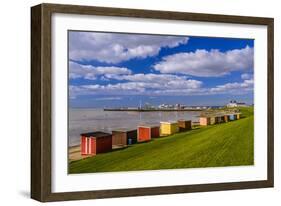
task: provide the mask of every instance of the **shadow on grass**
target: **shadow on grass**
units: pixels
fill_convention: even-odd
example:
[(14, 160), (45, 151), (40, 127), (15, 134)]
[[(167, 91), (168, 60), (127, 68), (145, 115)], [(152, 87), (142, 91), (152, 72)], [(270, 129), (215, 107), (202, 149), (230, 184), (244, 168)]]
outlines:
[(130, 146), (125, 146), (123, 147), (115, 148), (111, 150), (111, 152), (123, 150), (129, 147)]
[(190, 130), (184, 132), (186, 132), (194, 130), (202, 129), (204, 127), (197, 127), (193, 128)]

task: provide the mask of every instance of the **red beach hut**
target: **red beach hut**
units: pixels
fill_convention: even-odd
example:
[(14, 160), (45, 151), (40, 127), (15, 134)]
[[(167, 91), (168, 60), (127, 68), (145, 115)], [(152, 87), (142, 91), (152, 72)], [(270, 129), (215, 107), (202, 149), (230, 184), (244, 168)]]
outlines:
[(108, 133), (100, 132), (92, 132), (90, 133), (85, 133), (81, 134), (81, 145), (80, 143), (81, 151), (81, 155), (95, 155), (99, 153), (103, 153), (108, 152), (112, 150), (112, 135)]
[(151, 140), (151, 138), (155, 138), (159, 137), (159, 126), (147, 125), (140, 125), (142, 126), (138, 126), (138, 134), (137, 138), (138, 142), (142, 142)]

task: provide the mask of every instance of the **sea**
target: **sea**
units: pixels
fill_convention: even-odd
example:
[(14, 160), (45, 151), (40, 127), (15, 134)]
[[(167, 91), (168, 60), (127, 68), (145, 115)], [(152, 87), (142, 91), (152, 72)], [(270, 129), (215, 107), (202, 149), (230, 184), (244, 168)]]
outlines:
[(199, 111), (158, 111), (146, 112), (124, 111), (104, 111), (103, 109), (85, 108), (70, 108), (68, 114), (68, 126), (69, 146), (74, 146), (79, 144), (80, 140), (80, 134), (88, 132), (101, 131), (111, 133), (112, 130), (121, 129), (136, 129), (138, 125), (147, 123), (148, 124), (158, 124), (162, 121), (176, 121), (180, 119), (190, 120), (198, 122), (200, 113)]

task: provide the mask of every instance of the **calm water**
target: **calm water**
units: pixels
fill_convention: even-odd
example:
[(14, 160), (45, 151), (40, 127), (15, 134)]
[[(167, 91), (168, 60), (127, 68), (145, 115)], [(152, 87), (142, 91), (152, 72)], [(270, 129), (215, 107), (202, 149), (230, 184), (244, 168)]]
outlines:
[(143, 123), (159, 124), (160, 121), (174, 121), (179, 119), (183, 119), (195, 121), (198, 121), (198, 116), (200, 112), (187, 111), (181, 112), (136, 112), (114, 111), (104, 111), (101, 109), (69, 109), (69, 145), (71, 146), (79, 144), (80, 138), (80, 134), (85, 132), (102, 131), (110, 133), (112, 130), (117, 129), (125, 128), (130, 129), (136, 129), (138, 124)]

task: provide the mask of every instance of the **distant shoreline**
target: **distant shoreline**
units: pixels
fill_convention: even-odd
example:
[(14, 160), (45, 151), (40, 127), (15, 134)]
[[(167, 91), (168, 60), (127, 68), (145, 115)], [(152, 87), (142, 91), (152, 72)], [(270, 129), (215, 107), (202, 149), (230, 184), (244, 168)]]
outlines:
[(206, 109), (194, 109), (196, 108), (192, 109), (132, 109), (128, 108), (124, 109), (120, 108), (106, 108), (102, 110), (107, 111), (127, 111), (142, 112), (155, 112), (159, 111), (164, 112), (179, 111), (202, 111)]
[[(209, 106), (202, 105), (204, 106), (199, 105), (201, 106), (191, 106), (188, 108), (183, 109), (169, 108), (156, 108), (146, 109), (142, 108), (141, 110), (172, 110), (172, 111), (177, 110), (200, 110), (195, 107), (200, 107), (201, 110), (205, 110), (207, 108), (214, 108), (225, 107), (225, 105), (216, 105), (212, 106), (208, 105)], [(139, 108), (135, 107), (103, 107), (69, 107), (69, 109), (85, 109), (102, 110), (108, 110), (112, 109), (113, 110), (117, 110), (122, 109), (122, 110), (126, 109), (133, 110), (139, 110)]]

